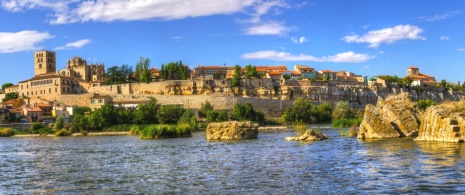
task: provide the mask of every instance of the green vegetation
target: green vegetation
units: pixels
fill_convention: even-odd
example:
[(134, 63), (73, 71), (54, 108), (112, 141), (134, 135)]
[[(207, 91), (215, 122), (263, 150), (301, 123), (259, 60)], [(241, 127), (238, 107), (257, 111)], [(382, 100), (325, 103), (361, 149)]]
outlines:
[(234, 73), (231, 84), (233, 88), (234, 87), (239, 87), (240, 83), (240, 81), (239, 81), (242, 75), (241, 67), (238, 65), (237, 64), (234, 68)]
[(332, 119), (333, 119), (331, 127), (345, 128), (349, 127), (353, 125), (360, 125), (361, 122), (363, 118), (359, 117), (360, 118), (354, 118), (354, 112), (351, 108), (348, 102), (344, 101), (341, 101), (337, 102), (335, 107), (332, 113)]
[(259, 78), (259, 76), (256, 70), (256, 67), (251, 65), (247, 65), (245, 68), (245, 71), (246, 77), (250, 79), (251, 78)]
[(241, 103), (236, 103), (232, 111), (231, 112), (231, 119), (233, 120), (237, 120), (242, 121), (247, 120), (260, 122), (264, 122), (265, 120), (264, 113), (263, 113), (259, 111), (255, 111), (251, 103), (246, 102), (245, 105), (239, 104)]
[(2, 86), (2, 90), (4, 91), (7, 87), (14, 86), (14, 84), (12, 83), (4, 83)]
[(187, 67), (183, 65), (182, 61), (178, 61), (180, 62), (171, 62), (166, 65), (166, 66), (163, 64), (161, 65), (160, 76), (163, 80), (186, 80), (188, 77), (188, 72), (189, 74)]
[(59, 130), (63, 128), (64, 126), (64, 121), (63, 117), (59, 116), (56, 118), (56, 121), (54, 125), (54, 129)]
[(54, 133), (56, 137), (57, 136), (67, 136), (71, 135), (71, 132), (68, 131), (64, 129), (60, 129), (62, 130), (59, 130)]
[(0, 129), (0, 137), (10, 137), (14, 135), (15, 133), (15, 131), (13, 129), (9, 128), (2, 128), (4, 129)]
[(189, 137), (191, 136), (191, 132), (194, 130), (190, 125), (186, 124), (180, 124), (178, 125), (148, 125), (143, 128), (140, 132), (140, 138), (143, 139), (155, 139), (170, 138), (185, 137)]
[(420, 110), (424, 111), (429, 107), (437, 104), (433, 101), (428, 99), (426, 100), (419, 100), (417, 103), (418, 106)]
[(175, 105), (165, 105), (161, 106), (158, 112), (158, 119), (161, 124), (176, 124), (179, 120), (185, 111), (181, 106)]
[(17, 99), (19, 97), (17, 93), (13, 92), (11, 92), (6, 94), (5, 93), (5, 98), (2, 99), (3, 102), (5, 102), (11, 99)]
[(214, 108), (208, 100), (206, 100), (205, 103), (201, 103), (201, 107), (199, 113), (202, 117), (206, 117), (208, 112), (212, 110), (214, 110)]
[(284, 73), (283, 78), (287, 80), (291, 78), (290, 74), (285, 74)]
[(140, 61), (136, 64), (135, 77), (135, 78), (138, 82), (147, 83), (151, 81), (150, 68), (149, 70), (150, 62), (150, 58), (140, 57)]
[(135, 79), (131, 75), (133, 71), (132, 68), (125, 64), (120, 67), (116, 66), (113, 66), (107, 69), (105, 73), (105, 84), (110, 85), (117, 84), (121, 84), (131, 82)]
[(328, 123), (331, 121), (331, 117), (332, 109), (331, 105), (324, 103), (318, 106), (313, 105), (307, 100), (303, 98), (299, 98), (294, 101), (292, 107), (287, 107), (284, 111), (284, 115), (283, 113), (282, 118), (285, 122), (289, 122), (302, 121), (307, 124), (314, 123)]
[(75, 116), (77, 114), (84, 115), (86, 112), (89, 113), (91, 112), (91, 108), (87, 107), (76, 107), (73, 112)]
[(308, 128), (307, 124), (305, 123), (301, 120), (300, 121), (296, 121), (293, 125), (294, 132), (299, 136), (303, 135), (307, 130)]
[(40, 123), (34, 123), (31, 125), (30, 132), (32, 134), (39, 134), (43, 135), (52, 134), (55, 132), (50, 128), (45, 125), (46, 124)]

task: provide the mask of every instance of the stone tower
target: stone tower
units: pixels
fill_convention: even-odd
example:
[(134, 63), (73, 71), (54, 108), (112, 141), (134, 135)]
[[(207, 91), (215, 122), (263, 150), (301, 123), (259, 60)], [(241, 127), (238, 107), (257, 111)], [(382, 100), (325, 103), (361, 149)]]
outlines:
[(415, 66), (409, 66), (411, 67), (407, 68), (407, 75), (410, 76), (418, 76), (419, 74), (419, 68)]
[(55, 52), (44, 50), (33, 53), (35, 54), (34, 55), (34, 66), (35, 76), (43, 74), (51, 73), (55, 73), (56, 71), (56, 56)]
[(75, 56), (75, 57), (69, 60), (68, 61), (68, 69), (71, 70), (72, 73), (71, 77), (73, 77), (81, 79), (87, 82), (88, 81), (90, 80), (89, 71), (86, 60), (82, 59), (81, 57)]

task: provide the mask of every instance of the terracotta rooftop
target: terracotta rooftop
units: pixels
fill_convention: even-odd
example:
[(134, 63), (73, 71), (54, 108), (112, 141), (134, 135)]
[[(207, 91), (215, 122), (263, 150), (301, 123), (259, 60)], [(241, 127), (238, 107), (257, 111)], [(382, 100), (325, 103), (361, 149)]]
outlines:
[(27, 106), (22, 108), (24, 109), (24, 110), (28, 112), (42, 112), (42, 111), (39, 107)]

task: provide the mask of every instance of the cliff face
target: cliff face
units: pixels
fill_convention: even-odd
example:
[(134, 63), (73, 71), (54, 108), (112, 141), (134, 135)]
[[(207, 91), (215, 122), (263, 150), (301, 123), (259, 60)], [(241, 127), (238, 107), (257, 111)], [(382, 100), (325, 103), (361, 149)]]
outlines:
[(241, 122), (229, 121), (231, 122), (216, 123), (212, 123), (208, 124), (206, 131), (206, 136), (207, 140), (226, 140), (249, 139), (253, 139), (258, 137), (258, 124), (250, 122)]
[(419, 128), (419, 136), (414, 140), (425, 141), (430, 141), (453, 142), (463, 142), (465, 139), (465, 101), (458, 102), (454, 102), (444, 103), (440, 105), (436, 106), (432, 106), (427, 109), (423, 115), (421, 124)]
[(410, 94), (406, 93), (403, 93), (398, 95), (389, 97), (383, 101), (378, 101), (377, 106), (369, 105), (366, 106), (363, 120), (360, 126), (360, 129), (357, 137), (360, 139), (385, 138), (413, 136), (417, 135), (419, 124), (419, 112), (416, 104), (411, 99)]

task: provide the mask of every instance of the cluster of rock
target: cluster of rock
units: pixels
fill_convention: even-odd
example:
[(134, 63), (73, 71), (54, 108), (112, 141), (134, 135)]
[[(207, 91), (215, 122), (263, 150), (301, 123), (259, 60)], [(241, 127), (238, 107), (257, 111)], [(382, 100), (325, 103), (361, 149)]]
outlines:
[(419, 128), (419, 136), (414, 140), (427, 141), (456, 142), (463, 142), (465, 139), (465, 101), (458, 102), (453, 102), (445, 103), (427, 108), (423, 115), (421, 124)]
[(417, 135), (420, 123), (419, 117), (420, 113), (416, 103), (412, 101), (410, 96), (407, 92), (396, 96), (392, 96), (383, 101), (379, 100), (376, 106), (369, 104), (365, 107), (364, 117), (360, 126), (360, 130), (357, 136), (360, 139), (383, 138), (387, 138), (411, 136), (415, 136)]
[(323, 134), (322, 133), (318, 131), (312, 130), (308, 129), (310, 130), (306, 130), (305, 133), (299, 136), (293, 137), (286, 137), (285, 140), (290, 141), (317, 141), (329, 139), (329, 138), (327, 135)]
[(216, 123), (212, 123), (208, 124), (206, 131), (206, 136), (207, 140), (227, 140), (248, 139), (254, 139), (258, 137), (258, 129), (259, 125), (255, 123), (250, 122), (244, 122), (228, 121), (230, 122)]

